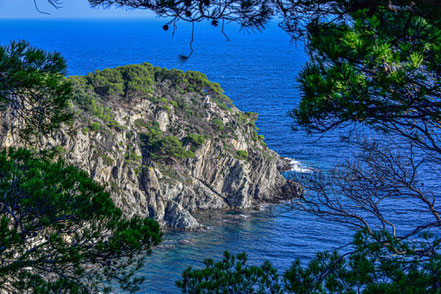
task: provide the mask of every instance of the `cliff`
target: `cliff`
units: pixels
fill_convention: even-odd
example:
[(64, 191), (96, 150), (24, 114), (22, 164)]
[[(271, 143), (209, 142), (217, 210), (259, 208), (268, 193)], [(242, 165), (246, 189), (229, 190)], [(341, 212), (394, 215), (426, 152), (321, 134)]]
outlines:
[[(235, 107), (229, 98), (224, 95), (219, 85), (210, 82), (202, 73), (163, 69), (146, 64), (134, 65), (96, 71), (85, 76), (71, 76), (75, 94), (72, 98), (72, 109), (75, 113), (75, 121), (39, 141), (40, 147), (50, 151), (85, 170), (95, 180), (106, 186), (115, 202), (127, 215), (140, 214), (154, 218), (164, 227), (187, 229), (199, 228), (199, 223), (191, 214), (198, 210), (238, 208), (248, 209), (264, 202), (275, 203), (299, 195), (299, 187), (294, 183), (286, 181), (280, 172), (289, 168), (289, 164), (266, 146), (262, 136), (257, 136), (255, 124), (257, 113), (243, 113)], [(3, 147), (15, 144), (6, 128), (2, 127), (0, 143)], [(7, 114), (3, 112), (3, 122), (7, 121)]]

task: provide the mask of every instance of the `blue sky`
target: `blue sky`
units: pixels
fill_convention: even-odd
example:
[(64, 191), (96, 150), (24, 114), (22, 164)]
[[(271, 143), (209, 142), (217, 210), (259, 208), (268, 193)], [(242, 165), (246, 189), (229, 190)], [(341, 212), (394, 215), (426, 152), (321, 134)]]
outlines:
[(152, 13), (144, 10), (136, 10), (132, 9), (128, 10), (112, 8), (108, 9), (98, 8), (100, 9), (91, 9), (87, 0), (63, 0), (63, 7), (57, 10), (48, 4), (47, 0), (36, 0), (37, 3), (40, 10), (50, 13), (49, 15), (39, 13), (35, 8), (33, 0), (0, 0), (0, 19), (23, 18), (27, 19), (36, 18), (44, 18), (48, 19), (55, 18), (124, 18), (128, 17), (135, 18), (151, 18), (155, 17)]

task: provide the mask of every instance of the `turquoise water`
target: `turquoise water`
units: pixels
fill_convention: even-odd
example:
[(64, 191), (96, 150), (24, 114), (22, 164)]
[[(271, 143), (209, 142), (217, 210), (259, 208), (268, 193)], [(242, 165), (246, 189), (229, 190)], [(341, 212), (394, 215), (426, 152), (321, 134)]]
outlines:
[[(11, 40), (26, 39), (36, 46), (49, 50), (57, 50), (67, 59), (70, 75), (85, 74), (96, 69), (146, 62), (162, 67), (202, 71), (210, 80), (220, 83), (226, 93), (242, 111), (259, 112), (257, 125), (260, 129), (259, 133), (265, 136), (268, 146), (282, 155), (296, 160), (299, 170), (310, 167), (328, 168), (348, 155), (346, 147), (341, 145), (338, 135), (334, 133), (326, 135), (318, 141), (316, 137), (308, 137), (304, 132), (291, 130), (293, 120), (286, 115), (300, 101), (296, 86), (295, 77), (307, 59), (302, 44), (291, 44), (288, 36), (275, 26), (271, 26), (262, 33), (239, 32), (236, 26), (227, 26), (227, 32), (232, 42), (226, 42), (219, 30), (203, 24), (196, 27), (195, 51), (193, 57), (183, 65), (178, 62), (178, 54), (187, 53), (190, 35), (189, 27), (185, 25), (179, 26), (174, 38), (167, 32), (162, 31), (162, 21), (120, 20), (92, 21), (88, 20), (52, 21), (0, 21), (0, 42), (3, 46)], [(266, 210), (254, 212), (231, 212), (224, 216), (219, 215), (201, 216), (201, 222), (212, 228), (205, 232), (167, 232), (161, 246), (153, 251), (142, 271), (147, 277), (142, 293), (176, 293), (174, 282), (188, 265), (200, 265), (205, 257), (219, 258), (225, 249), (235, 253), (246, 251), (252, 264), (258, 264), (267, 259), (271, 260), (276, 268), (284, 271), (296, 257), (306, 262), (318, 251), (337, 247), (347, 241), (352, 234), (336, 224), (324, 223), (309, 215), (295, 213), (275, 207), (271, 213)]]

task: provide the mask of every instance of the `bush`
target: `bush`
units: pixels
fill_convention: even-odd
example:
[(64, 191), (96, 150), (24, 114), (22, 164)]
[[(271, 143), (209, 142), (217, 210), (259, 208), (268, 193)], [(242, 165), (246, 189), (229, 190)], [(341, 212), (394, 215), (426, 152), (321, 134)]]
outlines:
[(183, 142), (186, 144), (190, 144), (191, 146), (189, 152), (193, 152), (192, 156), (187, 156), (190, 157), (194, 157), (194, 153), (201, 145), (205, 143), (205, 137), (202, 135), (195, 134), (191, 134), (189, 135), (183, 139)]
[(154, 122), (150, 128), (147, 134), (142, 134), (141, 139), (145, 145), (149, 150), (150, 155), (155, 159), (160, 159), (165, 158), (169, 156), (173, 156), (179, 158), (194, 157), (194, 153), (192, 151), (188, 151), (183, 147), (183, 143), (175, 136), (166, 136), (164, 137), (162, 132), (160, 131), (158, 123)]
[(87, 85), (91, 85), (91, 87), (95, 93), (102, 96), (117, 95), (124, 95), (127, 97), (134, 94), (149, 94), (152, 90), (153, 80), (152, 65), (145, 63), (140, 65), (138, 64), (123, 66), (112, 69), (107, 68), (101, 71), (97, 70), (93, 73), (90, 73), (85, 76), (87, 83)]
[(140, 119), (136, 119), (134, 122), (135, 127), (139, 129), (144, 128), (148, 127), (147, 126), (147, 124), (144, 119), (138, 118)]
[(248, 155), (247, 151), (243, 150), (237, 150), (236, 153), (239, 160), (248, 160)]
[(142, 158), (143, 157), (139, 155), (134, 152), (126, 152), (124, 156), (125, 160), (128, 162), (135, 163), (139, 162)]
[(155, 153), (156, 154), (162, 157), (167, 156), (172, 156), (180, 158), (185, 158), (187, 157), (187, 153), (180, 140), (175, 136), (169, 136), (165, 137), (157, 143)]
[(187, 144), (187, 142), (199, 146), (205, 143), (205, 137), (203, 135), (193, 134), (189, 134), (184, 140)]
[(178, 108), (178, 103), (172, 100), (168, 102), (170, 102), (170, 103), (174, 108)]
[(101, 125), (97, 122), (94, 122), (90, 123), (90, 128), (94, 131), (99, 131), (101, 129)]
[(215, 127), (216, 128), (221, 131), (225, 128), (224, 124), (222, 120), (219, 118), (217, 117), (212, 120), (212, 123)]

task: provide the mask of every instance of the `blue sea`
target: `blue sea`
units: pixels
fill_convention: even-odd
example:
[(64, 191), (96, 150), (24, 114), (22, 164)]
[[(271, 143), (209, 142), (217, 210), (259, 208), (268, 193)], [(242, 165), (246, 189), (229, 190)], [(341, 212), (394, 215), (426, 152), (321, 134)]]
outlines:
[[(50, 51), (57, 50), (67, 59), (69, 75), (83, 75), (95, 70), (130, 64), (147, 62), (162, 67), (201, 71), (212, 81), (218, 82), (240, 110), (259, 113), (258, 126), (269, 147), (281, 154), (292, 159), (298, 172), (304, 172), (313, 167), (327, 169), (351, 154), (341, 142), (338, 133), (329, 133), (322, 137), (307, 135), (303, 130), (292, 130), (293, 120), (287, 114), (299, 103), (300, 97), (296, 77), (308, 58), (302, 43), (291, 43), (289, 36), (272, 23), (264, 32), (241, 31), (237, 26), (227, 25), (226, 32), (231, 41), (227, 42), (219, 29), (203, 23), (196, 26), (193, 56), (184, 64), (179, 63), (178, 54), (188, 54), (191, 31), (187, 24), (179, 24), (174, 36), (162, 30), (163, 21), (158, 19), (150, 20), (125, 20), (121, 19), (104, 20), (0, 20), (0, 45), (6, 45), (11, 40), (25, 39), (34, 45)], [(199, 267), (207, 256), (218, 259), (226, 249), (234, 253), (247, 252), (250, 264), (259, 264), (268, 259), (282, 272), (298, 257), (305, 263), (319, 251), (338, 247), (350, 240), (352, 233), (339, 225), (322, 221), (310, 215), (286, 210), (282, 207), (253, 212), (230, 212), (225, 215), (201, 215), (201, 221), (212, 228), (205, 232), (170, 232), (165, 234), (163, 244), (153, 250), (141, 272), (147, 277), (141, 293), (175, 293), (179, 291), (173, 284), (187, 266)]]

